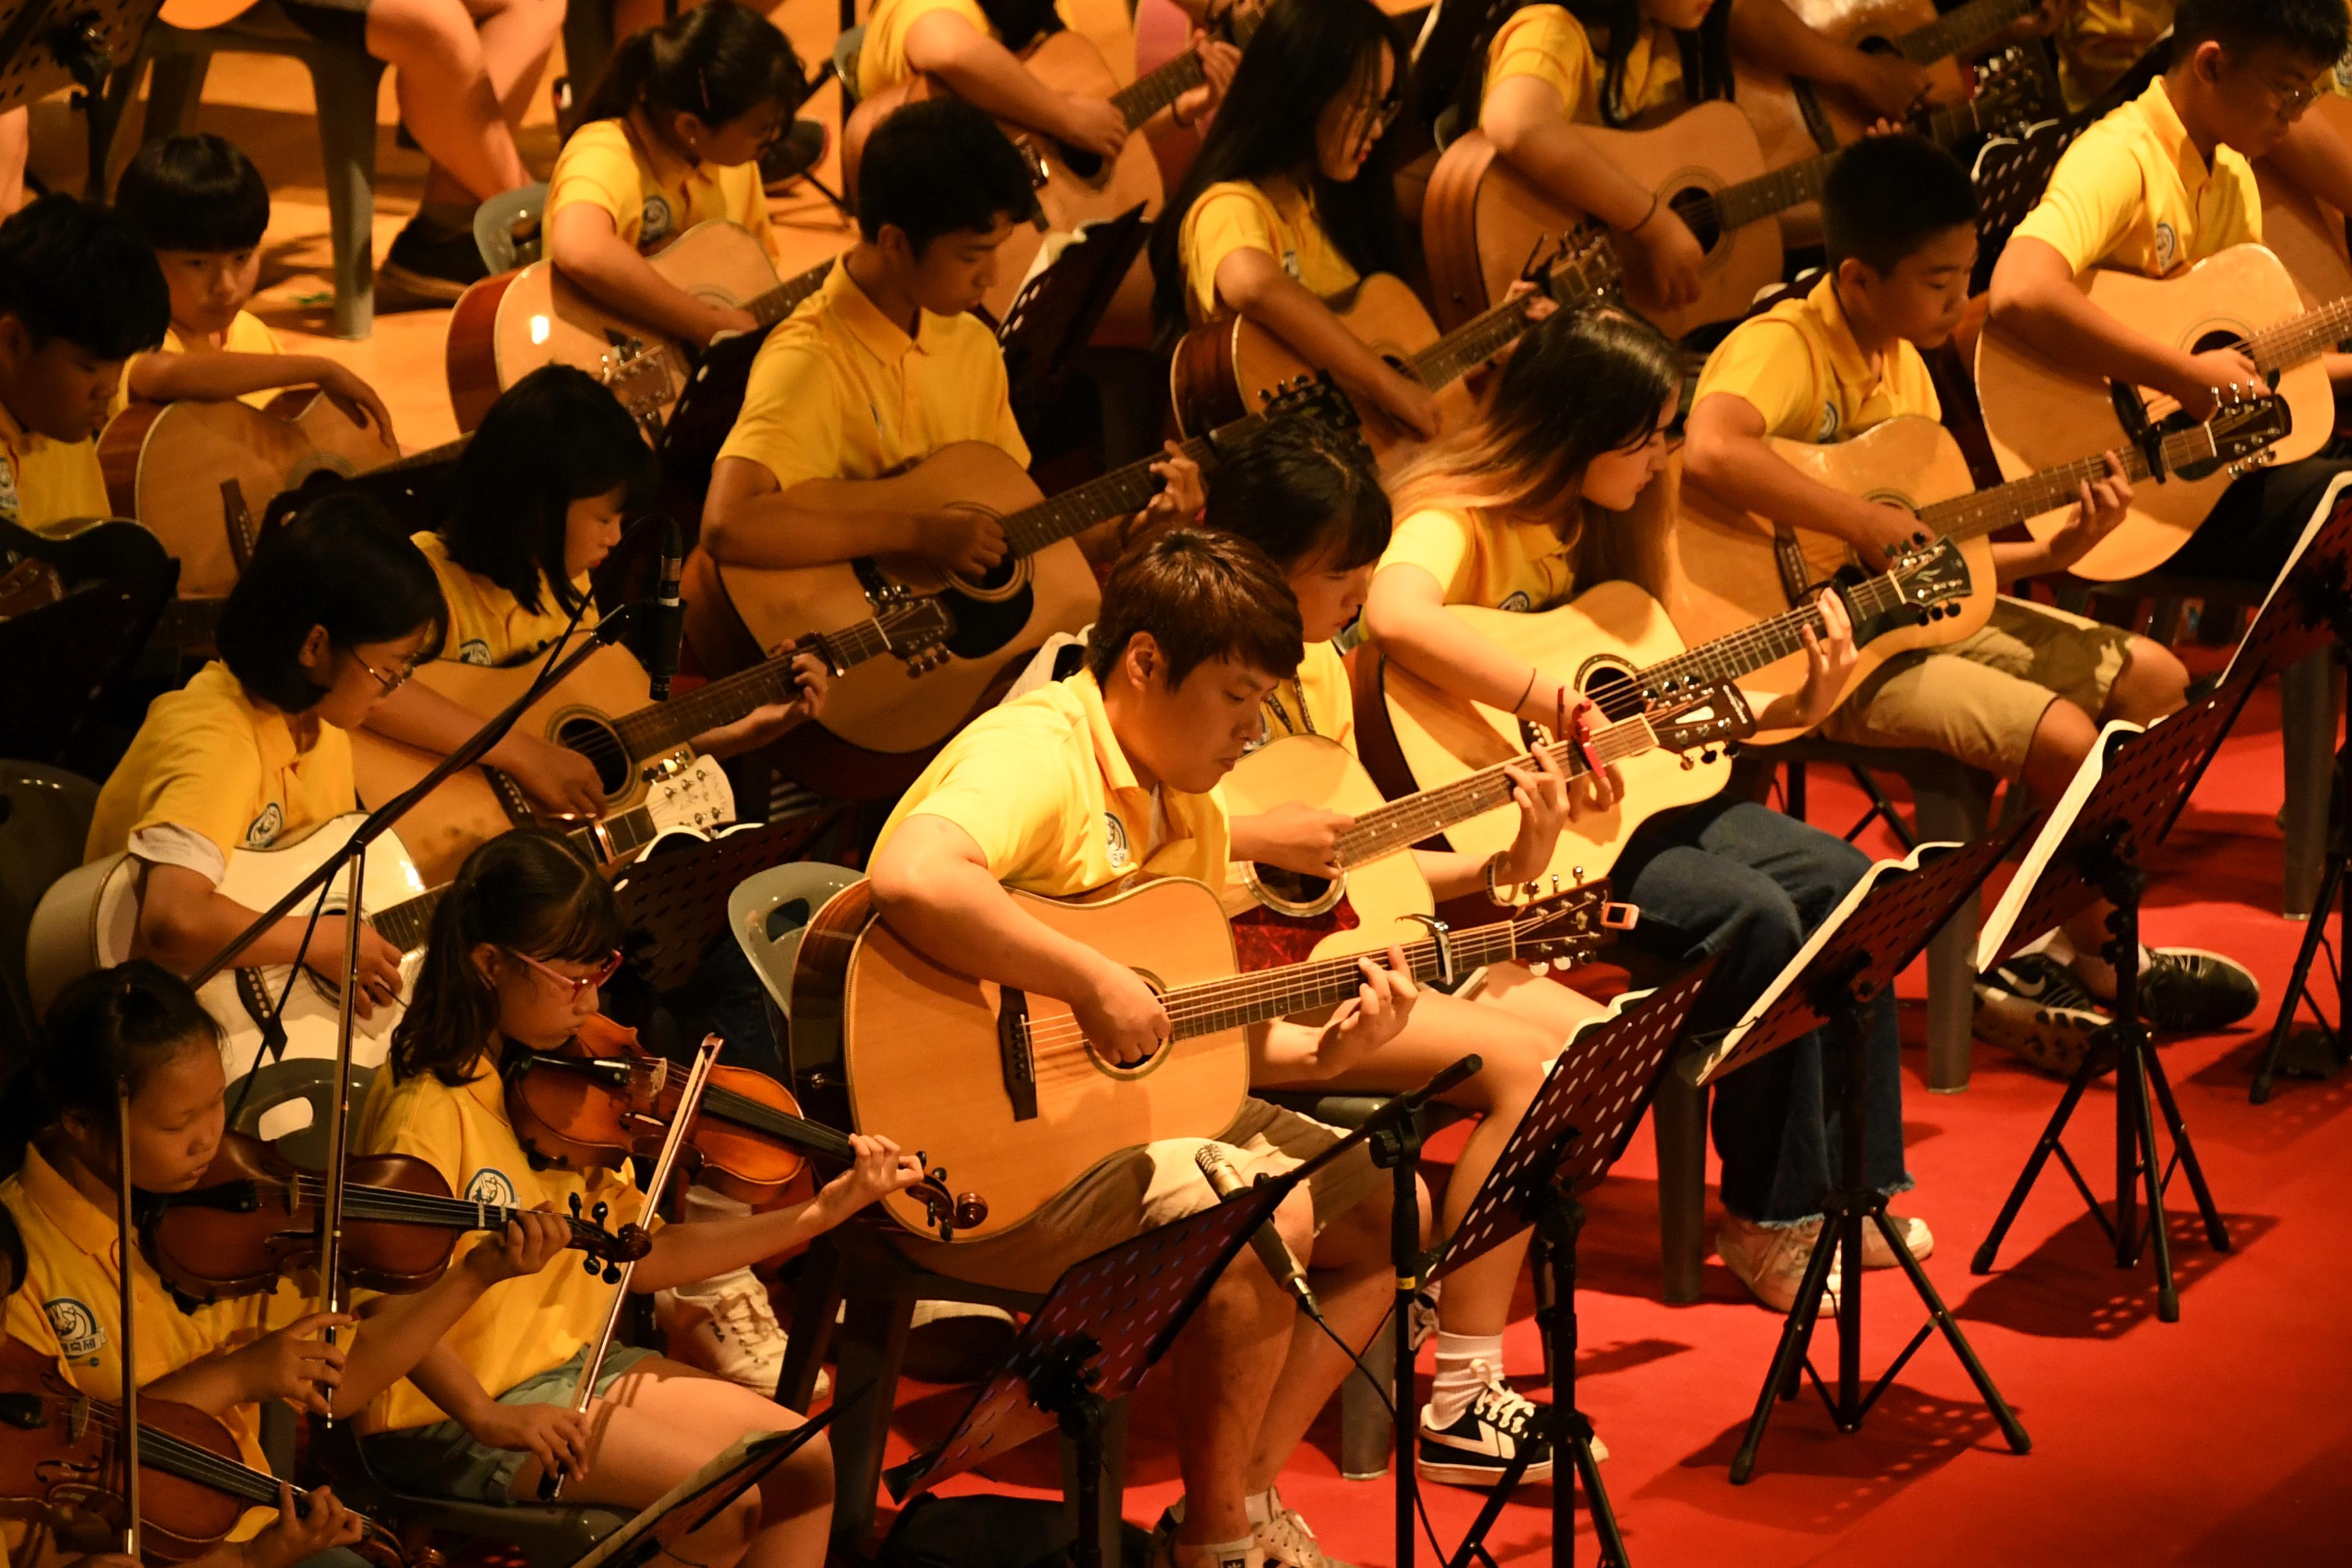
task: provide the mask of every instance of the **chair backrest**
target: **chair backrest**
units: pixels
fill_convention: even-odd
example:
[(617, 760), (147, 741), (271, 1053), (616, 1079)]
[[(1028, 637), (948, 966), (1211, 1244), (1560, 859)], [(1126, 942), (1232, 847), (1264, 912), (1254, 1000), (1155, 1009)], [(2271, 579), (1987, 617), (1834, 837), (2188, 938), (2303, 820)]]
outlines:
[(480, 203), (474, 215), (473, 232), (478, 250), (488, 271), (494, 276), (536, 262), (542, 255), (542, 221), (548, 188), (543, 182), (508, 191)]
[(866, 30), (863, 23), (844, 29), (838, 34), (831, 52), (834, 71), (841, 85), (841, 111), (844, 121), (858, 102), (859, 59)]
[(60, 877), (79, 866), (100, 786), (77, 774), (36, 762), (0, 762), (0, 986), (27, 1038), (37, 1024), (23, 962), (29, 924), (42, 894)]
[[(862, 873), (845, 867), (806, 860), (776, 867), (742, 880), (727, 900), (729, 926), (781, 1018), (789, 1025), (791, 980), (797, 952), (810, 919), (836, 893), (862, 879)], [(793, 1060), (796, 1072), (808, 1065)]]
[[(317, 1170), (325, 1167), (334, 1063), (321, 1058), (291, 1058), (264, 1065), (228, 1090), (228, 1103), (236, 1108), (232, 1130), (251, 1136), (269, 1138), (295, 1163)], [(364, 1102), (376, 1068), (354, 1065), (352, 1076), (351, 1103), (353, 1115)], [(297, 1103), (307, 1104), (310, 1117), (306, 1124), (295, 1121), (292, 1109)], [(286, 1114), (272, 1116), (283, 1107)]]

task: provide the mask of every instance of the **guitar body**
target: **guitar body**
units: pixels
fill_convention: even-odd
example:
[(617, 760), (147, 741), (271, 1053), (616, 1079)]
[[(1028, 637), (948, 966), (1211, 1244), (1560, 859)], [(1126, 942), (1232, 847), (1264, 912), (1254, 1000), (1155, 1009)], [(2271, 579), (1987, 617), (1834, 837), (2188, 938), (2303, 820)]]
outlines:
[(179, 592), (184, 597), (215, 598), (225, 595), (238, 577), (268, 501), (319, 472), (352, 477), (398, 460), (402, 454), (377, 428), (355, 421), (322, 392), (297, 389), (283, 393), (262, 410), (236, 400), (134, 404), (109, 422), (99, 439), (99, 456), (114, 511), (144, 523), (183, 563)]
[[(635, 373), (625, 402), (667, 416), (692, 374), (692, 347), (612, 310), (567, 280), (550, 260), (474, 284), (460, 300), (450, 321), (446, 364), (452, 403), (461, 429), (472, 430), (499, 393), (541, 365), (562, 363), (610, 380), (625, 368)], [(765, 249), (750, 231), (726, 219), (696, 224), (646, 260), (665, 280), (710, 303), (738, 309), (777, 287), (778, 279)]]
[[(1007, 123), (1003, 127), (1043, 180), (1034, 192), (1046, 223), (1044, 229), (1019, 223), (996, 256), (995, 281), (982, 301), (992, 317), (1003, 320), (1025, 282), (1048, 234), (1073, 234), (1082, 224), (1111, 219), (1141, 204), (1147, 221), (1157, 216), (1165, 197), (1159, 165), (1145, 137), (1130, 133), (1111, 160), (1068, 149), (1053, 138)], [(1032, 73), (1055, 92), (1108, 100), (1123, 86), (1097, 47), (1079, 32), (1066, 27), (1037, 38), (1021, 57)], [(842, 168), (845, 188), (854, 197), (866, 142), (876, 126), (902, 105), (946, 89), (925, 76), (859, 102), (842, 132)], [(1148, 264), (1139, 258), (1135, 268), (1148, 277)]]
[[(26, 964), (32, 993), (42, 1009), (68, 982), (93, 969), (111, 966), (135, 955), (140, 872), (136, 862), (120, 854), (92, 862), (59, 879), (43, 897), (28, 930)], [(219, 892), (251, 910), (265, 910), (341, 848), (364, 818), (355, 812), (322, 824), (300, 840), (264, 850), (237, 850), (229, 856)], [(272, 1003), (287, 984), (286, 965), (227, 970), (199, 989), (198, 998), (222, 1028), (224, 1061), (232, 1078), (251, 1068), (261, 1041), (254, 998), (265, 994)], [(287, 1058), (334, 1058), (341, 1003), (336, 987), (306, 967), (289, 994), (283, 1019), (288, 1033)], [(369, 847), (362, 886), (362, 910), (380, 911), (423, 894), (427, 886), (395, 831), (386, 833)], [(354, 1023), (354, 1060), (362, 1067), (381, 1064), (404, 1006), (395, 1002)], [(323, 910), (334, 915), (347, 908), (344, 879), (339, 876), (329, 887)], [(421, 963), (422, 947), (405, 953), (402, 966), (404, 995)]]
[[(1373, 681), (1360, 684), (1357, 715), (1363, 752), (1390, 797), (1448, 785), (1474, 772), (1521, 756), (1527, 749), (1518, 720), (1444, 690), (1384, 658)], [(1633, 584), (1612, 580), (1549, 612), (1527, 615), (1457, 605), (1446, 612), (1540, 670), (1559, 673), (1588, 694), (1617, 683), (1628, 674), (1685, 651), (1685, 643), (1663, 605)], [(1568, 881), (1604, 874), (1633, 831), (1649, 817), (1719, 794), (1729, 777), (1730, 763), (1719, 752), (1713, 763), (1654, 749), (1620, 763), (1624, 792), (1608, 813), (1587, 812), (1564, 828), (1549, 870)], [(1509, 847), (1518, 829), (1517, 809), (1506, 805), (1446, 829), (1451, 847), (1482, 857)], [(1391, 749), (1402, 764), (1396, 777), (1383, 776), (1379, 758)]]
[[(2269, 249), (2251, 245), (2232, 247), (2161, 281), (2100, 268), (2075, 281), (2101, 309), (2158, 340), (2190, 351), (2228, 345), (2297, 315), (2304, 308), (2294, 279)], [(2004, 474), (2011, 478), (2122, 443), (2126, 437), (2106, 383), (2056, 365), (2004, 331), (1989, 326), (1979, 340), (1975, 368), (1988, 431)], [(2079, 578), (2116, 581), (2151, 572), (2173, 555), (2203, 521), (2232, 479), (2226, 468), (2205, 479), (2137, 486), (2129, 517), (2070, 569)], [(2274, 391), (2288, 405), (2292, 428), (2273, 447), (2276, 462), (2293, 462), (2317, 452), (2334, 431), (2335, 400), (2326, 370), (2315, 357), (2281, 372)], [(2152, 417), (2176, 412), (2170, 398), (2143, 391)], [(2045, 538), (2063, 523), (2063, 512), (2035, 520), (2035, 537)]]
[[(1178, 345), (1171, 368), (1171, 395), (1180, 431), (1189, 438), (1259, 409), (1285, 385), (1318, 374), (1276, 334), (1239, 315), (1216, 319), (1190, 331)], [(1398, 277), (1375, 273), (1326, 302), (1350, 331), (1380, 355), (1399, 366), (1439, 339), (1439, 330), (1418, 296)], [(1475, 402), (1467, 387), (1458, 381), (1435, 394), (1443, 429), (1455, 428), (1470, 416)], [(1377, 458), (1383, 458), (1406, 444), (1392, 426), (1371, 420), (1360, 431)]]
[[(1706, 197), (1766, 172), (1763, 152), (1747, 118), (1733, 103), (1711, 102), (1695, 105), (1655, 130), (1577, 129), (1614, 164), (1675, 210), (1690, 214), (1695, 234), (1705, 248), (1702, 299), (1680, 310), (1641, 310), (1641, 313), (1674, 338), (1705, 323), (1736, 319), (1781, 277), (1783, 255), (1778, 225), (1762, 221), (1727, 231), (1693, 211)], [(1555, 199), (1502, 159), (1482, 132), (1471, 131), (1456, 140), (1437, 162), (1424, 207), (1424, 238), (1440, 325), (1450, 331), (1501, 299), (1535, 255), (1590, 216)]]
[[(1727, 505), (1685, 479), (1680, 485), (1681, 505), (1664, 552), (1668, 580), (1664, 601), (1677, 631), (1693, 646), (1727, 637), (1792, 607), (1783, 589), (1770, 519)], [(1809, 478), (1844, 493), (1916, 510), (1975, 489), (1958, 443), (1939, 425), (1923, 417), (1887, 420), (1850, 441), (1827, 446), (1775, 439), (1773, 451)], [(1864, 641), (1857, 626), (1857, 659), (1848, 690), (1896, 654), (1957, 641), (1987, 625), (1998, 593), (1990, 537), (1977, 537), (1960, 543), (1970, 583), (1966, 598), (1948, 601), (1943, 616), (1897, 627)], [(1759, 714), (1772, 699), (1800, 690), (1806, 678), (1806, 660), (1801, 653), (1780, 659), (1738, 682)], [(1857, 558), (1844, 541), (1809, 530), (1795, 530), (1792, 535), (1806, 562), (1808, 583), (1822, 583)], [(1801, 730), (1759, 730), (1749, 743), (1766, 745), (1794, 739)]]
[[(2253, 165), (2263, 202), (2263, 245), (2278, 257), (2294, 281), (2305, 310), (2352, 294), (2352, 256), (2347, 254), (2345, 214), (2311, 195), (2274, 170), (2267, 158)], [(2352, 101), (2327, 95), (2321, 101), (2340, 104), (2352, 110)]]
[[(1248, 1089), (1248, 1058), (1242, 1029), (1177, 1039), (1136, 1068), (1111, 1068), (1078, 1038), (1069, 1009), (1046, 996), (1011, 994), (1040, 1034), (1063, 1033), (1062, 1042), (1039, 1041), (1034, 1061), (1035, 1116), (1017, 1118), (999, 1026), (1007, 994), (1000, 986), (944, 969), (916, 952), (874, 915), (868, 883), (841, 892), (812, 918), (796, 959), (791, 1018), (819, 1060), (839, 1050), (854, 1129), (882, 1129), (989, 1194), (987, 1220), (956, 1234), (957, 1242), (982, 1241), (1020, 1226), (1104, 1157), (1162, 1139), (1214, 1137), (1238, 1114)], [(1234, 946), (1215, 893), (1192, 879), (1166, 879), (1083, 905), (1013, 893), (1024, 910), (1055, 930), (1133, 968), (1160, 991), (1237, 973)], [(926, 1235), (920, 1205), (901, 1194), (879, 1205), (910, 1230)]]
[[(1434, 911), (1432, 892), (1409, 851), (1401, 851), (1350, 868), (1338, 882), (1323, 882), (1269, 866), (1242, 864), (1234, 869), (1252, 904), (1233, 916), (1234, 938), (1244, 971), (1383, 949), (1423, 938), (1427, 929), (1411, 917)], [(1380, 789), (1348, 748), (1324, 735), (1296, 735), (1278, 738), (1245, 756), (1218, 786), (1232, 816), (1258, 815), (1292, 801), (1360, 816), (1384, 804)]]
[[(954, 620), (940, 658), (920, 670), (897, 657), (872, 658), (832, 680), (819, 725), (858, 749), (887, 753), (911, 753), (937, 744), (958, 729), (983, 700), (1009, 666), (1021, 664), (1055, 632), (1076, 632), (1089, 622), (1100, 599), (1094, 577), (1076, 542), (1064, 539), (1024, 557), (1011, 557), (984, 583), (952, 579), (914, 558), (875, 558), (809, 568), (769, 569), (716, 565), (698, 549), (690, 564), (686, 597), (688, 641), (708, 674), (730, 673), (756, 655), (804, 635), (848, 627), (882, 611), (887, 586), (940, 596)], [(814, 505), (835, 496), (843, 503), (909, 510), (967, 508), (1005, 516), (1043, 499), (1035, 483), (1001, 449), (983, 441), (945, 447), (902, 474), (877, 480), (817, 481), (803, 487)]]

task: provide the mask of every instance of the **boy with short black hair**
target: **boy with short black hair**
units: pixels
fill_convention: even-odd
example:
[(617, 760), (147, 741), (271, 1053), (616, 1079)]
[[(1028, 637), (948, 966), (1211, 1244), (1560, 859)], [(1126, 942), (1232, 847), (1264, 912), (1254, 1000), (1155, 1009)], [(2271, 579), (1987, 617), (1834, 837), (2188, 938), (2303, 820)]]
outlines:
[(114, 208), (152, 248), (170, 293), (170, 323), (160, 353), (140, 354), (127, 365), (113, 405), (118, 412), (133, 400), (154, 403), (237, 398), (261, 407), (284, 388), (316, 384), (347, 406), (363, 409), (389, 442), (392, 424), (383, 401), (363, 379), (331, 358), (285, 354), (268, 327), (245, 308), (257, 288), (261, 245), (269, 219), (270, 199), (263, 176), (244, 153), (226, 139), (209, 133), (175, 136), (142, 146), (118, 181)]
[[(1732, 505), (1846, 541), (1867, 561), (1908, 540), (1919, 524), (1908, 509), (1843, 493), (1806, 476), (1770, 449), (1770, 438), (1825, 444), (1853, 438), (1890, 417), (1941, 418), (1921, 349), (1941, 346), (1959, 321), (1976, 255), (1975, 197), (1966, 171), (1942, 149), (1908, 135), (1872, 139), (1842, 154), (1824, 182), (1823, 216), (1830, 273), (1805, 299), (1789, 301), (1736, 329), (1709, 361), (1695, 396), (1685, 458), (1688, 479)], [(1895, 656), (1858, 684), (1821, 727), (1824, 737), (1852, 744), (1932, 748), (2022, 786), (2045, 805), (2060, 795), (2111, 718), (2148, 723), (2180, 706), (2187, 673), (2168, 650), (2135, 634), (2004, 595), (1983, 628), (1947, 646)], [(2006, 966), (1980, 987), (1979, 1033), (2046, 1068), (2070, 1069), (2104, 1016), (2098, 998), (2112, 994), (2113, 973), (2098, 957), (2104, 906), (2071, 922), (2073, 963), (2039, 954)], [(2214, 1027), (2251, 1009), (2258, 993), (2243, 968), (2212, 954), (2179, 950), (2155, 955), (2147, 996), (2168, 1026)], [(2067, 567), (2122, 520), (2132, 491), (2110, 455), (2110, 478), (2081, 488), (2070, 524), (2046, 541), (1990, 546), (2000, 584)]]
[(37, 200), (0, 226), (0, 516), (38, 533), (73, 518), (107, 516), (111, 511), (93, 439), (106, 419), (127, 359), (159, 343), (169, 325), (169, 300), (161, 272), (145, 243), (113, 213), (61, 193)]

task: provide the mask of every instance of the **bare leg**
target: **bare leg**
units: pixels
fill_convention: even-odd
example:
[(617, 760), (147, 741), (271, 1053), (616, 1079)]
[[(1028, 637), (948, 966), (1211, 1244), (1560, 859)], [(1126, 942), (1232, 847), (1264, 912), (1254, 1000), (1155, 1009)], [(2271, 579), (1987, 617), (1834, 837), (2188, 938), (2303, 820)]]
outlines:
[[(373, 0), (367, 16), (366, 41), (369, 53), (394, 67), (402, 117), (435, 164), (425, 193), (425, 201), (483, 199), (530, 183), (487, 66), (483, 39), (460, 0)], [(521, 62), (509, 61), (519, 73)]]
[(0, 113), (0, 217), (10, 216), (24, 205), (26, 171), (29, 153), (29, 106), (21, 105)]
[[(633, 1510), (647, 1506), (747, 1434), (798, 1426), (803, 1419), (750, 1391), (665, 1359), (641, 1362), (592, 1405), (588, 1472), (564, 1488), (566, 1501), (608, 1503)], [(673, 1568), (822, 1568), (829, 1535), (834, 1482), (831, 1452), (821, 1434), (713, 1522), (681, 1542), (681, 1555), (655, 1561)], [(535, 1497), (541, 1468), (534, 1459), (518, 1475), (511, 1492), (518, 1500)]]
[[(2143, 638), (2134, 637), (2128, 659), (2111, 688), (2105, 707), (2096, 722), (2068, 700), (2053, 701), (2035, 731), (2022, 779), (2037, 805), (2053, 805), (2090, 753), (2101, 723), (2119, 719), (2145, 725), (2180, 709), (2185, 700), (2188, 672), (2170, 650)], [(2107, 936), (2105, 920), (2112, 907), (2102, 899), (2065, 921), (2065, 933), (2080, 955), (2095, 960)]]

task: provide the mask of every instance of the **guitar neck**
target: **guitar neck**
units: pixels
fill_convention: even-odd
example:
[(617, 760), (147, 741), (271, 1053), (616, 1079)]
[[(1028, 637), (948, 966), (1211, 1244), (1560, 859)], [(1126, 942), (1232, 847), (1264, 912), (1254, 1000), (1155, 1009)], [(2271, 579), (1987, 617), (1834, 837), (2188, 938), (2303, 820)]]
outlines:
[[(1822, 153), (1722, 189), (1711, 199), (1717, 223), (1726, 229), (1742, 228), (1820, 198), (1828, 173), (1842, 150)], [(1913, 121), (1913, 128), (1927, 139), (1947, 146), (1979, 132), (1985, 128), (1984, 102), (1973, 99), (1967, 103), (1933, 109)]]
[(2254, 335), (2247, 342), (2246, 350), (2260, 369), (2267, 374), (2293, 368), (2327, 351), (2352, 334), (2352, 297), (2347, 297), (2311, 310)]
[[(1170, 991), (1161, 997), (1176, 1038), (1196, 1037), (1276, 1019), (1318, 1007), (1334, 1005), (1354, 996), (1363, 979), (1358, 957), (1349, 956), (1252, 973)], [(1454, 974), (1466, 974), (1476, 967), (1510, 961), (1517, 952), (1517, 929), (1506, 921), (1450, 934), (1444, 952), (1433, 938), (1408, 944), (1402, 949), (1411, 977), (1421, 984), (1439, 979), (1444, 973), (1449, 950)]]
[[(1015, 557), (1025, 557), (1111, 519), (1140, 510), (1158, 494), (1162, 483), (1151, 468), (1167, 460), (1164, 455), (1155, 454), (1014, 512), (1001, 521), (1010, 551)], [(1181, 451), (1209, 474), (1218, 464), (1218, 454), (1264, 421), (1264, 415), (1249, 415), (1181, 444)]]
[[(1935, 533), (1965, 542), (2074, 502), (2081, 485), (2106, 477), (2105, 456), (2096, 455), (2055, 467), (1989, 489), (1967, 493), (1924, 508), (1918, 515), (1922, 523)], [(2192, 463), (2219, 456), (2211, 429), (2200, 424), (2165, 437), (2159, 446), (2165, 474)], [(2154, 478), (2144, 448), (2124, 443), (2116, 451), (2126, 479), (2137, 483)]]
[(1899, 53), (1913, 64), (1927, 65), (1979, 47), (2035, 7), (2039, 0), (1974, 0), (1893, 41)]
[(828, 259), (781, 283), (747, 302), (743, 308), (763, 327), (770, 326), (790, 315), (799, 305), (820, 289), (835, 265), (834, 259)]
[[(791, 700), (797, 691), (789, 652), (709, 682), (667, 701), (652, 703), (613, 721), (614, 728), (632, 761), (642, 762), (670, 753), (712, 728), (740, 719), (763, 705)], [(812, 639), (816, 649), (835, 668), (845, 670), (889, 650), (888, 637), (879, 620), (871, 618), (853, 626)]]
[[(1196, 52), (1189, 47), (1181, 53), (1111, 96), (1110, 102), (1120, 110), (1130, 132), (1138, 129), (1163, 109), (1171, 108), (1180, 96), (1207, 80)], [(1255, 31), (1259, 14), (1256, 8), (1243, 16), (1239, 5), (1228, 8), (1222, 31), (1225, 39), (1238, 46), (1244, 45)]]

